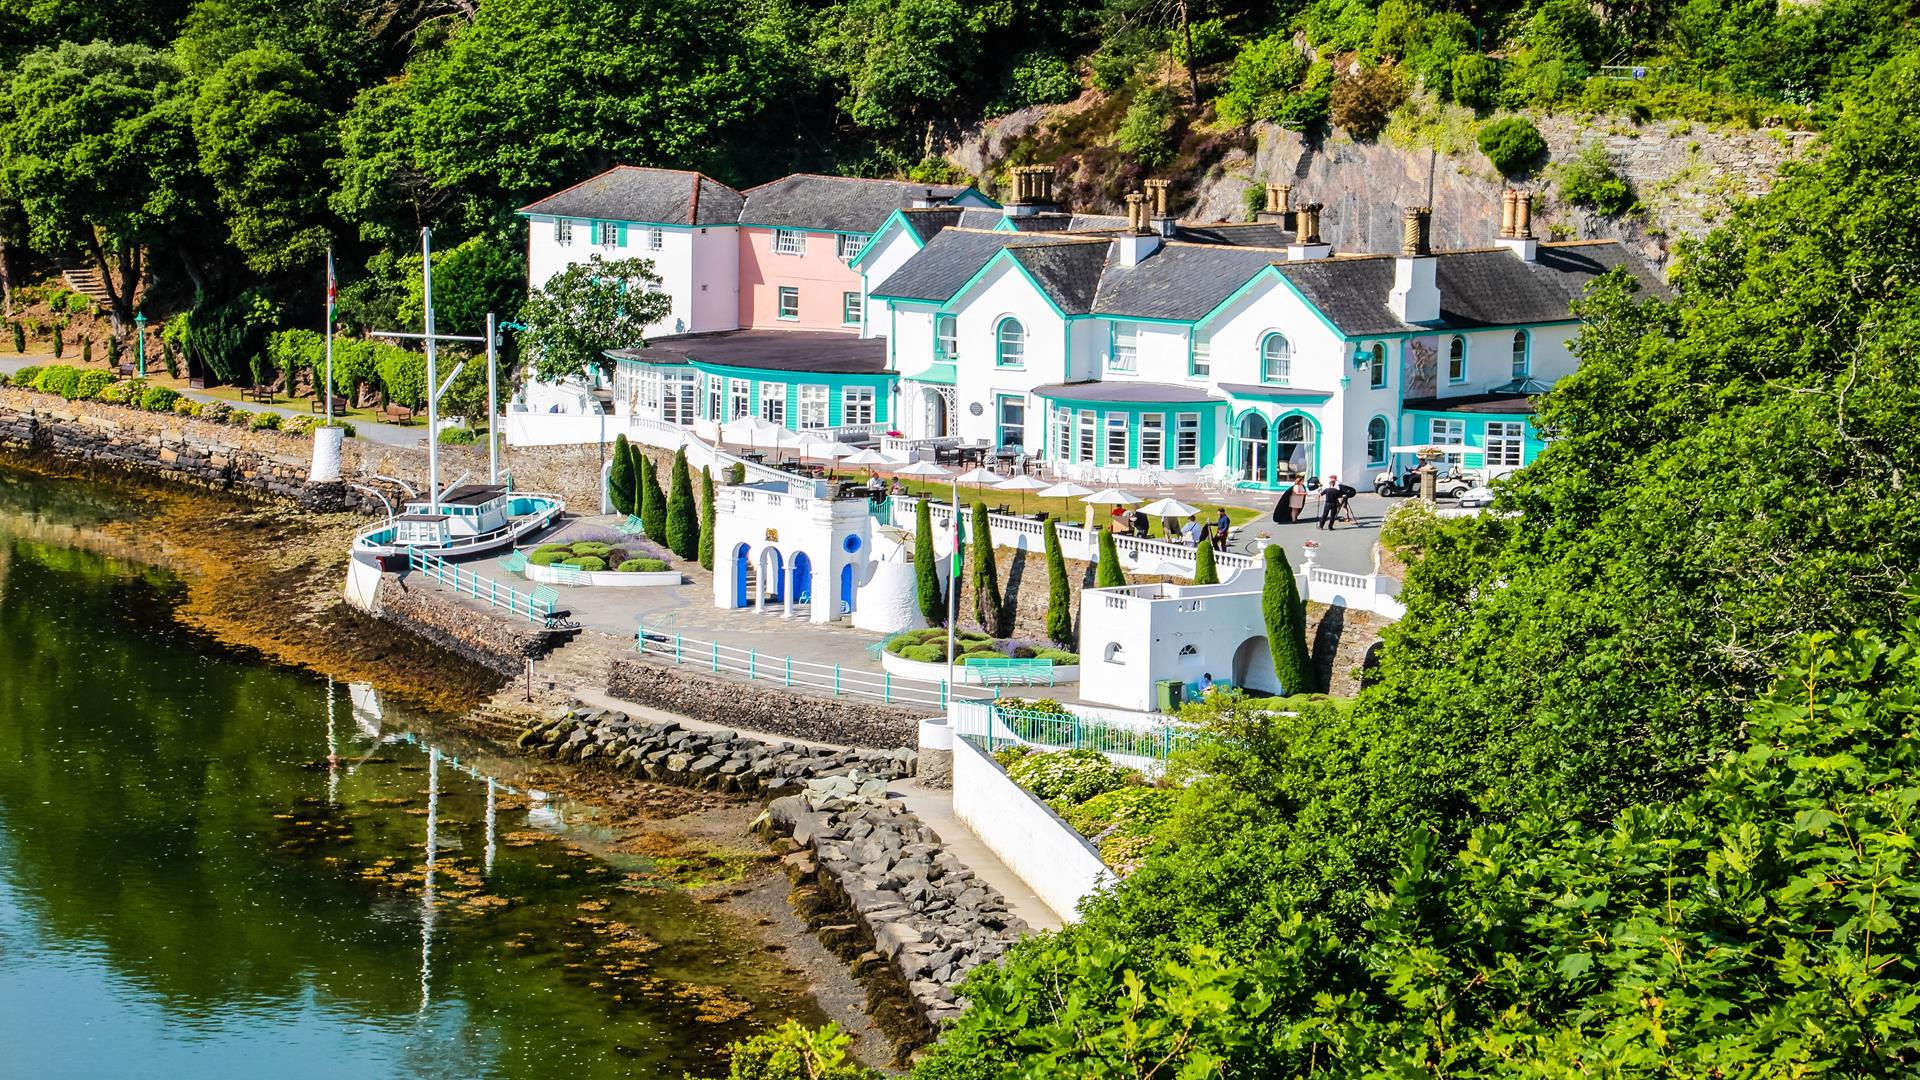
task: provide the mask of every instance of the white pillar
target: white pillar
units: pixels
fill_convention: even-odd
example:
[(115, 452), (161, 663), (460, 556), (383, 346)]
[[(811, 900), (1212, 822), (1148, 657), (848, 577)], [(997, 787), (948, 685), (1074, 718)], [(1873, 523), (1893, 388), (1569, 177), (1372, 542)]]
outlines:
[(794, 616), (793, 604), (797, 581), (797, 558), (789, 557), (786, 561), (782, 602), (782, 617), (790, 619)]

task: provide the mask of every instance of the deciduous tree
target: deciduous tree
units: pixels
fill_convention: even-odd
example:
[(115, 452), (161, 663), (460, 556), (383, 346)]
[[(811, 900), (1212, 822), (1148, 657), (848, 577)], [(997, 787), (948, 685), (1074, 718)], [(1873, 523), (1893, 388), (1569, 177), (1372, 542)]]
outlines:
[(531, 292), (520, 320), (527, 326), (520, 338), (534, 372), (542, 379), (553, 381), (583, 376), (590, 368), (608, 368), (607, 350), (644, 345), (646, 327), (667, 317), (672, 302), (665, 293), (648, 289), (661, 281), (650, 260), (626, 259), (607, 261), (595, 253), (584, 263), (574, 263)]

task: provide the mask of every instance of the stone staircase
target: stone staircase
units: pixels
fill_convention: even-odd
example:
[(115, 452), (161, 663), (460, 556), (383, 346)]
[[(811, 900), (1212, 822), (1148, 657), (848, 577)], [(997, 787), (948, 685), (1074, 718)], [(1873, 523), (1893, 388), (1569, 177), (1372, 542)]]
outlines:
[[(631, 653), (631, 645), (609, 634), (584, 628), (546, 656), (535, 661), (533, 693), (536, 703), (563, 704), (581, 691), (603, 692), (606, 688), (612, 662)], [(510, 688), (518, 693), (523, 704), (526, 694), (524, 676)]]
[(61, 275), (67, 287), (73, 291), (86, 296), (102, 308), (110, 306), (110, 294), (98, 268), (90, 265), (82, 264), (68, 264), (61, 267)]

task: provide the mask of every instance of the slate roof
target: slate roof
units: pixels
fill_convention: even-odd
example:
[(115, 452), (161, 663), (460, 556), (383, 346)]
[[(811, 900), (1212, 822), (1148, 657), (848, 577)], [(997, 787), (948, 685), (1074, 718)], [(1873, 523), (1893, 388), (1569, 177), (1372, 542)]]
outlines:
[(1069, 383), (1041, 385), (1031, 392), (1044, 398), (1091, 402), (1154, 404), (1184, 404), (1207, 403), (1219, 404), (1222, 400), (1198, 386), (1144, 382), (1122, 379), (1112, 379)]
[(738, 221), (741, 225), (865, 233), (875, 232), (894, 211), (911, 208), (916, 200), (948, 201), (968, 190), (964, 185), (930, 185), (899, 181), (802, 174), (795, 174), (747, 190)]
[(954, 227), (982, 230), (994, 230), (1003, 218), (999, 212), (983, 208), (947, 205), (949, 206), (906, 208), (902, 212), (903, 219), (923, 244), (944, 229)]
[(625, 166), (617, 167), (521, 208), (520, 213), (677, 225), (735, 225), (744, 199), (740, 192), (697, 172)]
[(1004, 248), (1040, 244), (1061, 244), (1062, 239), (1052, 236), (997, 232), (954, 227), (943, 230), (927, 241), (925, 246), (879, 284), (872, 295), (890, 298), (943, 302), (949, 299), (976, 273)]
[(1117, 255), (1108, 259), (1092, 308), (1095, 314), (1181, 320), (1194, 320), (1210, 311), (1266, 267), (1286, 259), (1285, 251), (1169, 242), (1132, 268), (1120, 266)]
[(1387, 299), (1393, 285), (1394, 258), (1382, 256), (1322, 259), (1283, 264), (1278, 268), (1336, 327), (1349, 336), (1382, 335), (1432, 329), (1467, 329), (1571, 321), (1570, 305), (1594, 278), (1622, 264), (1652, 293), (1665, 294), (1666, 285), (1616, 241), (1581, 241), (1539, 245), (1537, 262), (1527, 263), (1501, 248), (1436, 254), (1436, 279), (1441, 299), (1440, 322), (1427, 327), (1406, 323), (1388, 310)]
[(1102, 269), (1107, 261), (1110, 241), (1063, 239), (1055, 243), (1014, 246), (1009, 248), (1010, 257), (1028, 271), (1039, 286), (1063, 312), (1070, 315), (1091, 313), (1097, 286), (1103, 281)]
[(886, 369), (886, 338), (862, 338), (845, 332), (751, 329), (657, 337), (638, 349), (609, 350), (607, 356), (656, 365), (675, 365), (699, 362), (735, 367), (823, 374), (882, 374)]
[(1124, 215), (1112, 215), (1044, 211), (1039, 213), (1008, 219), (1017, 231), (1028, 233), (1077, 233), (1119, 231), (1128, 228), (1128, 222)]
[(1293, 240), (1294, 230), (1276, 222), (1198, 224), (1200, 223), (1177, 223), (1174, 239), (1196, 243), (1277, 248), (1283, 248)]

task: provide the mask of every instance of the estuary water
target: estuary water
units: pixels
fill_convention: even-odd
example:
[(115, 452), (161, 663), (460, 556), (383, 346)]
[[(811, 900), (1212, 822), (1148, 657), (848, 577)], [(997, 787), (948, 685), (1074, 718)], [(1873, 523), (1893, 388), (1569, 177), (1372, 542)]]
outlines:
[(532, 791), (507, 762), (489, 758), (393, 700), (262, 661), (180, 628), (169, 615), (181, 587), (168, 574), (88, 541), (90, 527), (138, 511), (110, 488), (0, 471), (0, 1076), (45, 1077), (665, 1077), (725, 1075), (718, 1048), (788, 1016), (819, 1022), (805, 985), (729, 916), (650, 880), (644, 858), (593, 854), (591, 813)]

